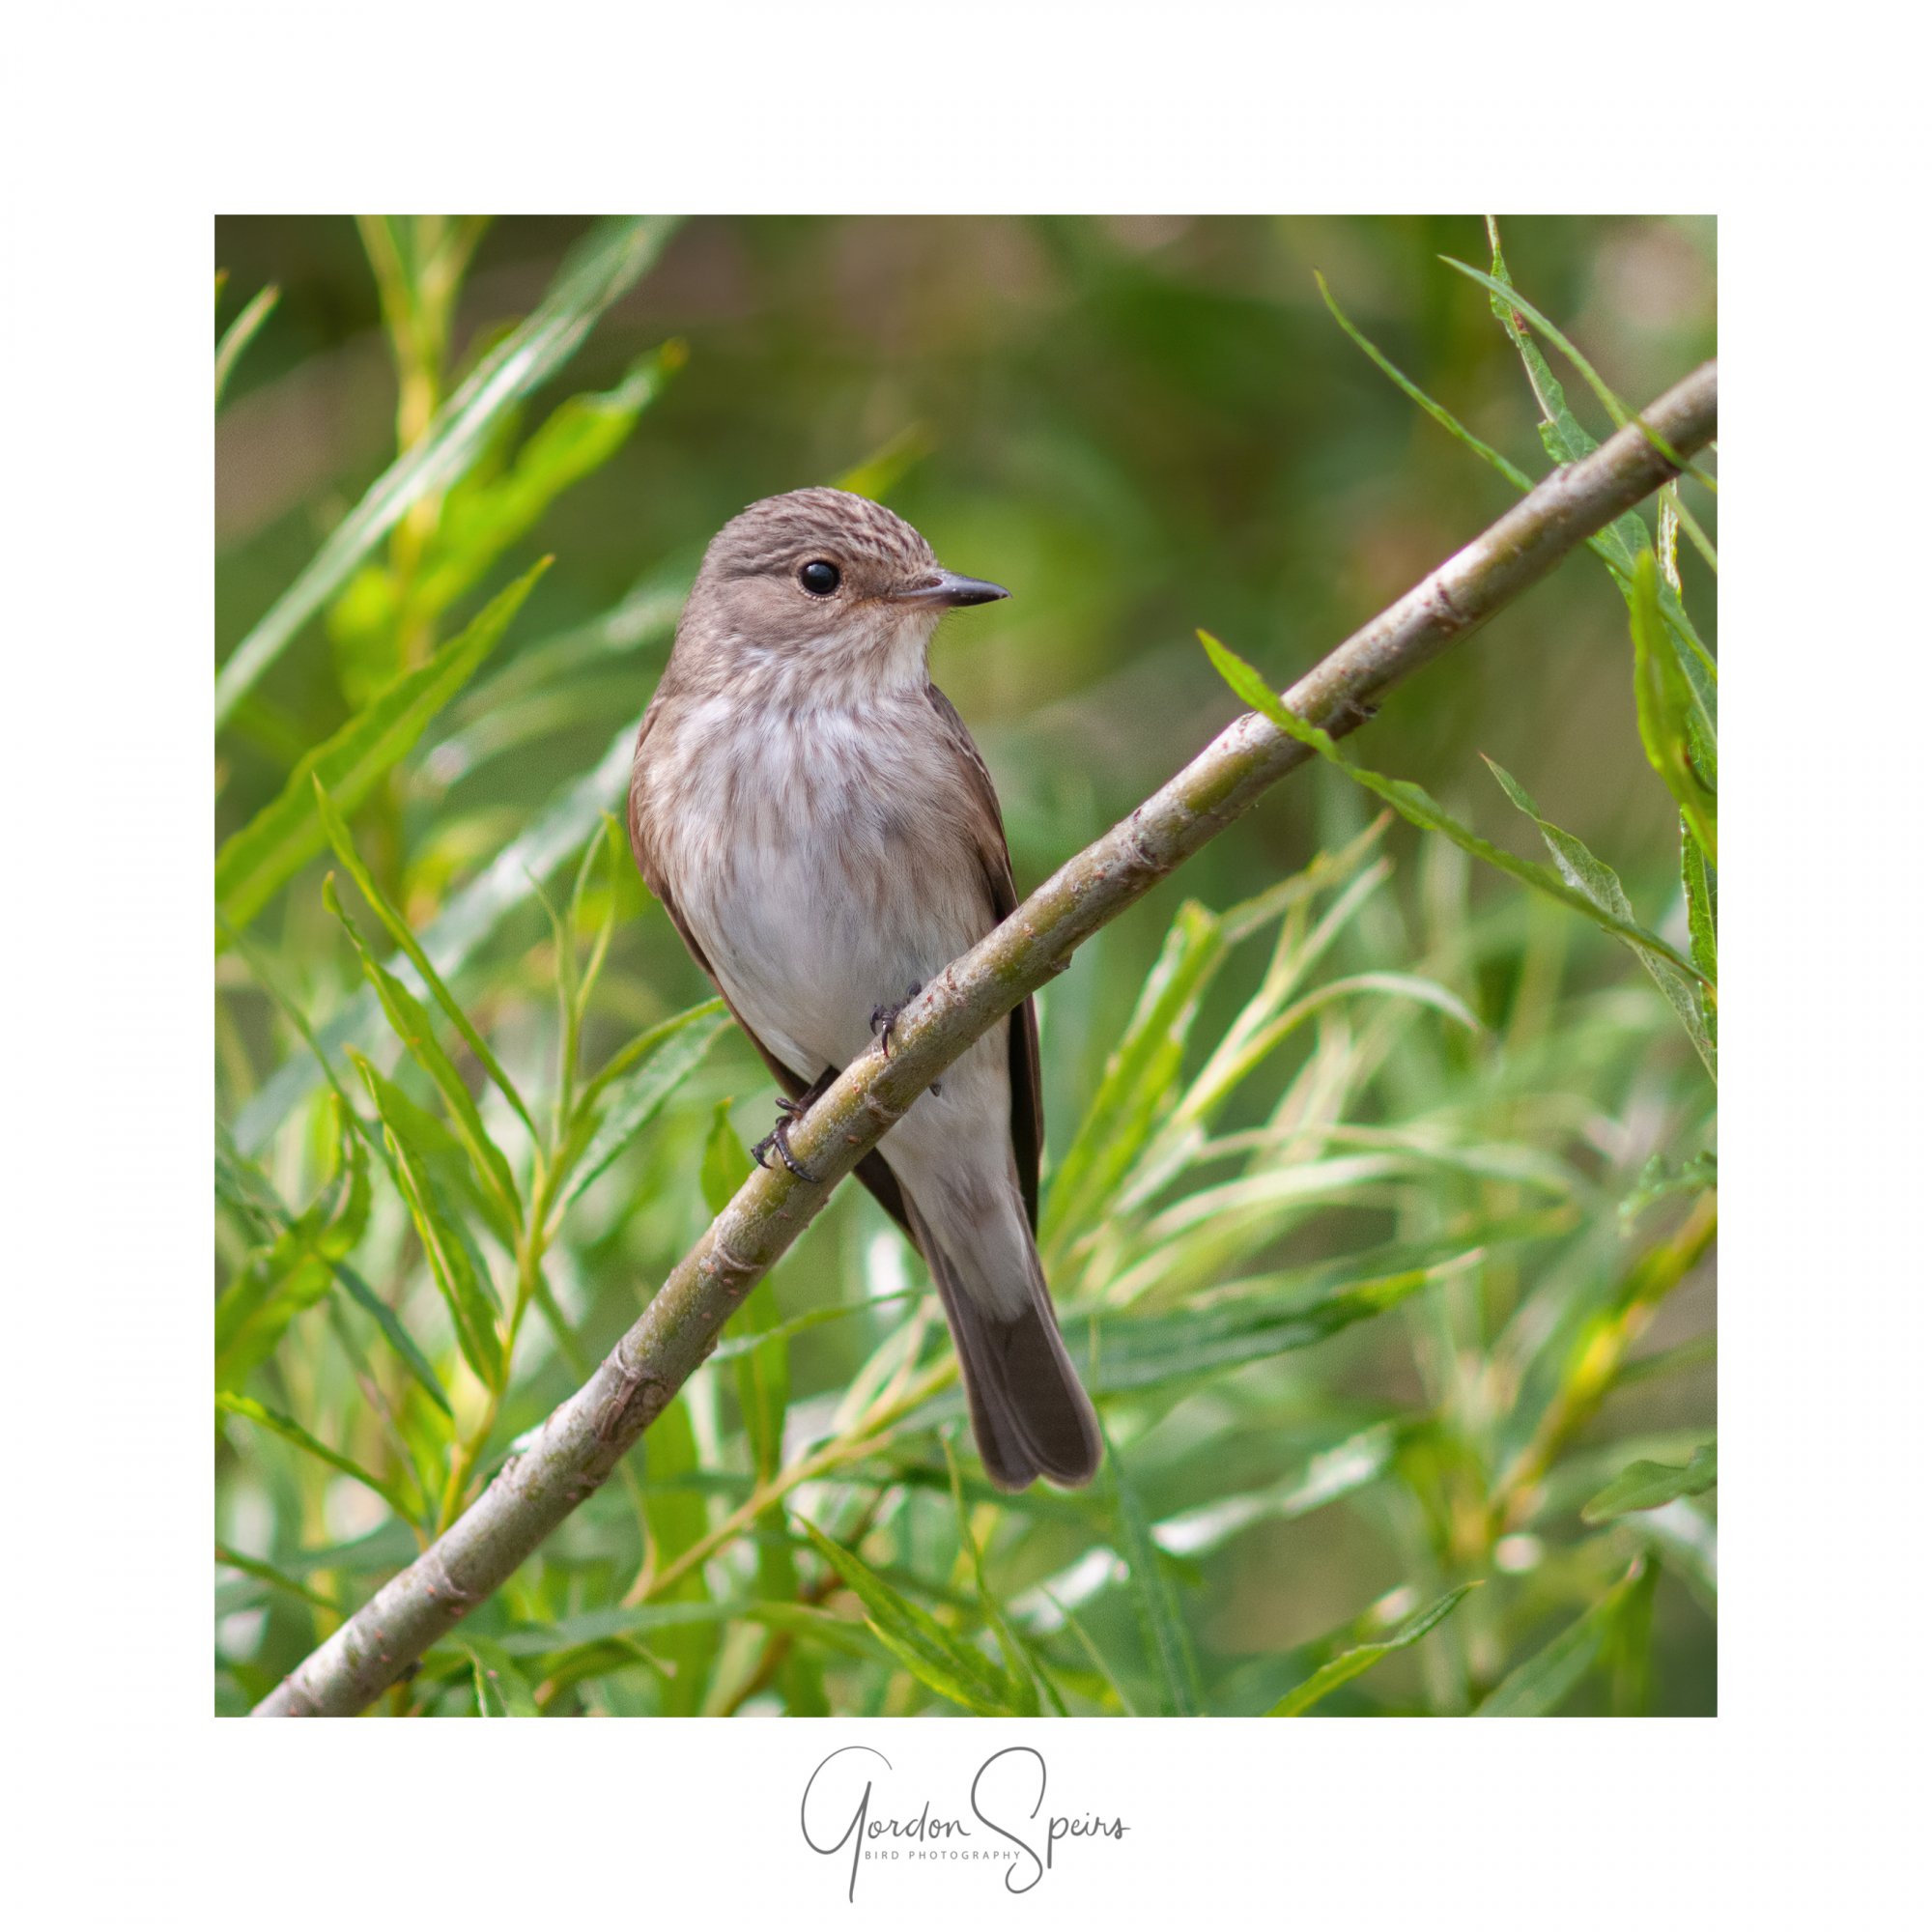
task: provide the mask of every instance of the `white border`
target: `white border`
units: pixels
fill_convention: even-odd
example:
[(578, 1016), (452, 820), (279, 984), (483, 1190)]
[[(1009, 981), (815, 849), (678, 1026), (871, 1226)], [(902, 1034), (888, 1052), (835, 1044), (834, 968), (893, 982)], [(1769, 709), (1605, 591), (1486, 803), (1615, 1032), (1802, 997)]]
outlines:
[(207, 1718), (208, 1437), (203, 1406), (211, 1041), (208, 1012), (209, 222), (212, 212), (388, 206), (842, 210), (1719, 210), (1726, 386), (1730, 787), (1723, 1162), (1730, 1188), (1723, 1325), (1726, 1580), (1720, 1719), (1680, 1724), (1070, 1723), (1048, 1734), (1056, 1781), (1127, 1816), (1134, 1834), (1067, 1877), (1058, 1909), (1136, 1925), (1199, 1904), (1314, 1925), (1870, 1921), (1902, 1903), (1918, 1771), (1893, 1704), (1916, 1685), (1922, 1577), (1900, 1567), (1922, 1519), (1923, 1167), (1918, 773), (1924, 600), (1900, 579), (1924, 548), (1918, 445), (1924, 224), (1901, 197), (1923, 120), (1902, 14), (1760, 9), (1736, 37), (1693, 0), (1637, 11), (1406, 6), (1074, 5), (455, 8), (347, 2), (325, 8), (70, 6), (13, 22), (8, 127), (10, 478), (11, 1078), (14, 1517), (36, 1601), (11, 1603), (10, 1682), (43, 1919), (81, 1923), (245, 1911), (282, 1924), (403, 1923), (434, 1911), (481, 1924), (781, 1911), (809, 1924), (888, 1914), (944, 1926), (996, 1909), (962, 1884), (846, 1906), (792, 1832), (801, 1773), (850, 1735), (948, 1776), (1014, 1725), (249, 1726)]

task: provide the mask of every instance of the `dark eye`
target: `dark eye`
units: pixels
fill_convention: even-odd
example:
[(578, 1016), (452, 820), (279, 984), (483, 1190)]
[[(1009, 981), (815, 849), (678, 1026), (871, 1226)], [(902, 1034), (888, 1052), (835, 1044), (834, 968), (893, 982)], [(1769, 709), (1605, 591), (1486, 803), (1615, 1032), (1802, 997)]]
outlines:
[(803, 565), (798, 572), (798, 581), (809, 593), (819, 597), (829, 596), (837, 590), (840, 582), (840, 574), (836, 565), (824, 560), (812, 560)]

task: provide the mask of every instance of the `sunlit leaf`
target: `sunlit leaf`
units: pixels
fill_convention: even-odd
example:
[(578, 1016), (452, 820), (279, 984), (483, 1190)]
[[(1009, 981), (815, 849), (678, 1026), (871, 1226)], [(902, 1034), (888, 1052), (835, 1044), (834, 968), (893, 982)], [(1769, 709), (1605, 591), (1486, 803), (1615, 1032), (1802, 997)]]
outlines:
[(1649, 1461), (1636, 1461), (1584, 1505), (1581, 1514), (1584, 1521), (1597, 1524), (1629, 1512), (1655, 1510), (1680, 1497), (1705, 1493), (1718, 1482), (1717, 1446), (1714, 1442), (1699, 1449), (1687, 1465), (1675, 1466)]
[(248, 1397), (230, 1390), (216, 1390), (215, 1403), (217, 1409), (242, 1418), (266, 1430), (372, 1491), (402, 1518), (409, 1519), (414, 1514), (410, 1500), (401, 1490), (362, 1466), (352, 1458), (325, 1444), (290, 1417)]
[(262, 288), (242, 310), (222, 334), (215, 353), (213, 379), (214, 407), (219, 408), (228, 383), (241, 357), (268, 319), (279, 298), (280, 291), (276, 285), (269, 284)]
[(1271, 1708), (1267, 1716), (1292, 1717), (1302, 1715), (1320, 1700), (1395, 1652), (1416, 1643), (1449, 1614), (1476, 1584), (1465, 1582), (1408, 1618), (1384, 1639), (1354, 1646), (1327, 1662)]
[(324, 848), (325, 833), (316, 812), (315, 783), (325, 786), (341, 811), (353, 810), (385, 772), (410, 751), (432, 717), (462, 687), (497, 641), (547, 564), (546, 559), (494, 599), (465, 630), (442, 646), (421, 667), (405, 674), (298, 765), (281, 793), (221, 845), (214, 864), (217, 910), (232, 925), (245, 925), (294, 873)]
[(1644, 1564), (1637, 1561), (1589, 1609), (1544, 1647), (1510, 1672), (1477, 1707), (1474, 1716), (1491, 1718), (1545, 1716), (1555, 1711), (1596, 1664), (1624, 1604), (1644, 1574)]
[(383, 892), (357, 851), (348, 826), (319, 777), (315, 781), (317, 810), (327, 839), (367, 901), (481, 1065), (536, 1140), (536, 1128), (517, 1088), (428, 958), (410, 925)]
[[(1536, 824), (1567, 886), (1585, 896), (1602, 914), (1617, 923), (1618, 937), (1626, 937), (1620, 927), (1634, 926), (1634, 914), (1616, 870), (1597, 858), (1581, 840), (1543, 818), (1534, 801), (1510, 774), (1492, 759), (1484, 760), (1513, 804)], [(1714, 1080), (1717, 1072), (1716, 1042), (1709, 1024), (1709, 1009), (1705, 987), (1662, 962), (1654, 952), (1626, 939), (1676, 1013)]]
[(1150, 1528), (1147, 1514), (1122, 1458), (1109, 1441), (1107, 1455), (1120, 1545), (1160, 1700), (1161, 1715), (1179, 1716), (1199, 1714), (1203, 1702), (1199, 1672), (1187, 1628)]
[(816, 1551), (860, 1600), (874, 1634), (917, 1679), (952, 1701), (982, 1716), (1011, 1715), (1000, 1675), (980, 1653), (952, 1636), (924, 1610), (906, 1601), (855, 1554), (837, 1546), (813, 1524), (805, 1520), (801, 1525)]
[[(300, 629), (416, 502), (445, 489), (466, 469), (503, 412), (549, 379), (581, 346), (597, 318), (651, 266), (677, 224), (668, 217), (628, 217), (601, 222), (562, 266), (549, 292), (528, 318), (491, 351), (439, 411), (427, 433), (391, 466), (331, 534), (315, 557), (237, 647), (216, 677), (215, 719), (217, 728)], [(347, 788), (332, 779), (329, 788), (341, 796)]]

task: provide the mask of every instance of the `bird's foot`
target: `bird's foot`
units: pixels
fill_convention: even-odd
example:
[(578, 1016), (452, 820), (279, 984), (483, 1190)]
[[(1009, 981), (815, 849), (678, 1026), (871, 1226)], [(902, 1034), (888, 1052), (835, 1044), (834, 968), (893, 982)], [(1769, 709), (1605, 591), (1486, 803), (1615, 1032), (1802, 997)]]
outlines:
[(879, 1038), (883, 1057), (891, 1059), (892, 1029), (904, 1009), (923, 989), (923, 981), (914, 981), (908, 986), (902, 999), (897, 1004), (877, 1006), (871, 1012), (868, 1023), (870, 1032)]
[(781, 1097), (778, 1102), (780, 1118), (771, 1133), (751, 1147), (750, 1153), (761, 1168), (769, 1168), (768, 1154), (776, 1152), (785, 1168), (795, 1177), (810, 1182), (815, 1179), (792, 1154), (788, 1138), (791, 1127), (809, 1109), (812, 1095), (799, 1100)]

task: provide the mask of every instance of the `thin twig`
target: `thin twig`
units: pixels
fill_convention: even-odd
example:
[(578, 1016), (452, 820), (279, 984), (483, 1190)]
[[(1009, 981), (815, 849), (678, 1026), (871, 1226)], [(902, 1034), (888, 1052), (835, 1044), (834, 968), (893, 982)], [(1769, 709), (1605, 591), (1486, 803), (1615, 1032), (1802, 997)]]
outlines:
[[(1203, 846), (1312, 753), (1257, 713), (1241, 716), (1149, 801), (1059, 870), (985, 940), (925, 985), (895, 1023), (891, 1060), (872, 1048), (853, 1064), (792, 1133), (792, 1149), (812, 1181), (779, 1168), (753, 1175), (585, 1384), (556, 1408), (470, 1508), (415, 1562), (399, 1574), (258, 1705), (257, 1716), (348, 1714), (361, 1709), (463, 1616), (492, 1593), (608, 1475), (715, 1346), (724, 1323), (827, 1201), (836, 1184), (966, 1048), (1069, 963), (1071, 952)], [(1315, 667), (1286, 696), (1299, 717), (1339, 736), (1363, 722), (1382, 696), (1547, 576), (1564, 556), (1677, 472), (1641, 427), (1631, 423), (1583, 460), (1553, 472), (1482, 534)], [(1706, 363), (1644, 412), (1651, 429), (1683, 457), (1706, 446), (1717, 434), (1717, 368)]]

